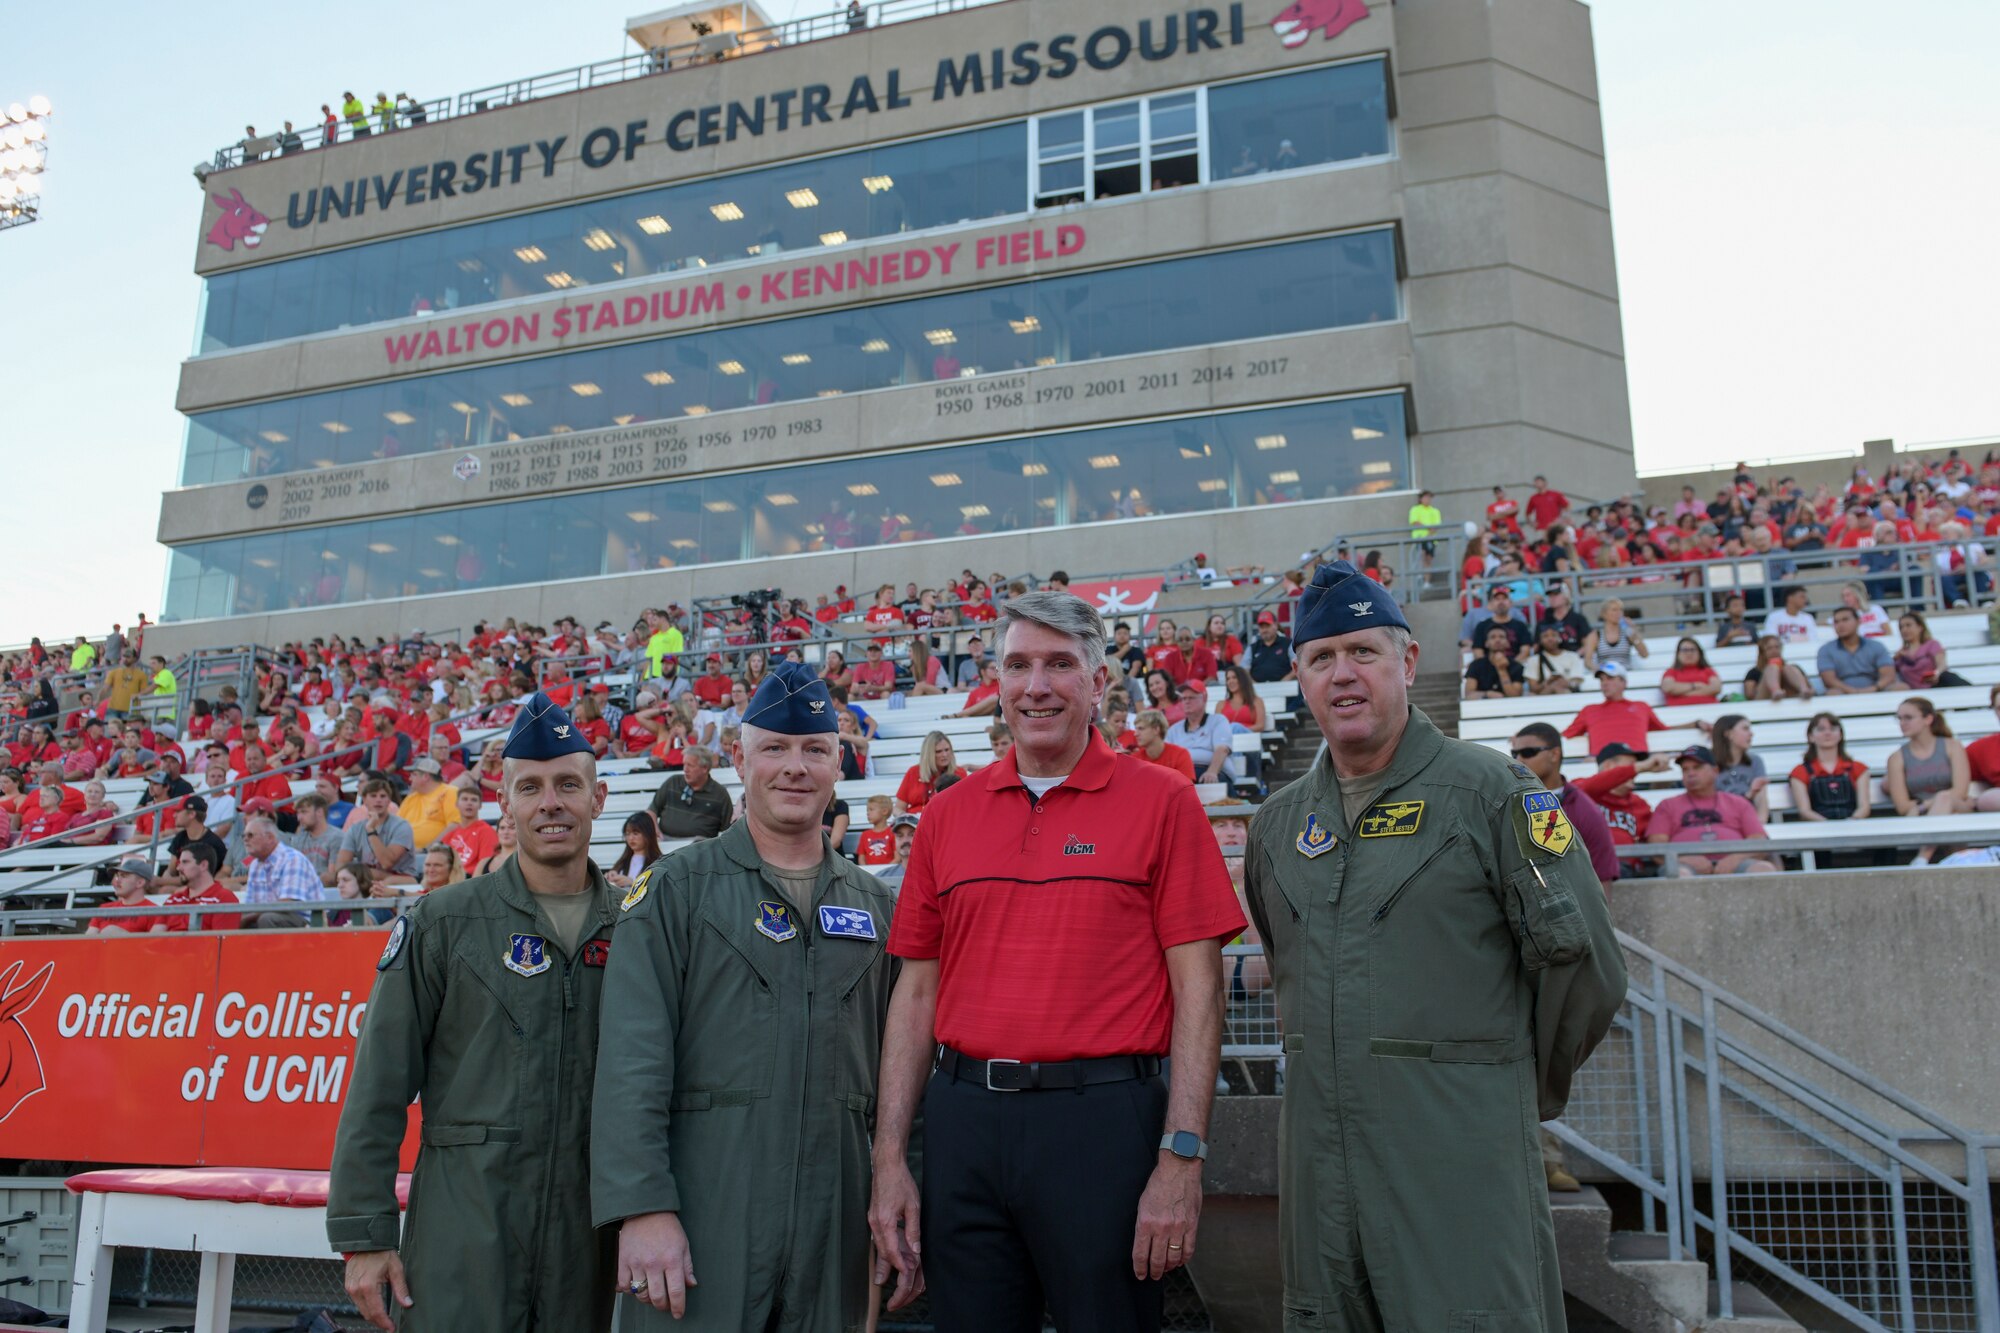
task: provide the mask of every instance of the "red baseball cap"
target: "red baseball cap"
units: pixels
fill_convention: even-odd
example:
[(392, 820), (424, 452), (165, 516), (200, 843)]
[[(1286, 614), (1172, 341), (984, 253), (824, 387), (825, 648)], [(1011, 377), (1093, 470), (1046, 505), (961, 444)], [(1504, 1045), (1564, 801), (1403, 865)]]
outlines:
[(1275, 615), (1268, 611), (1257, 614), (1257, 624), (1270, 624), (1275, 625), (1277, 622)]

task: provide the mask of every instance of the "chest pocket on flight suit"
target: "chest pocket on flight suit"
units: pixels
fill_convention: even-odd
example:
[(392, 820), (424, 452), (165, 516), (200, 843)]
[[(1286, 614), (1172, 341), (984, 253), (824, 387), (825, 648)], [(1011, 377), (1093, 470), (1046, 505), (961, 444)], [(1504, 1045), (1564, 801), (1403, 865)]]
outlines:
[(799, 940), (773, 941), (755, 933), (748, 921), (732, 926), (705, 916), (695, 927), (682, 988), (673, 1110), (701, 1110), (748, 1103), (770, 1095), (777, 1051), (779, 1016), (776, 990), (789, 970), (778, 950), (799, 947)]

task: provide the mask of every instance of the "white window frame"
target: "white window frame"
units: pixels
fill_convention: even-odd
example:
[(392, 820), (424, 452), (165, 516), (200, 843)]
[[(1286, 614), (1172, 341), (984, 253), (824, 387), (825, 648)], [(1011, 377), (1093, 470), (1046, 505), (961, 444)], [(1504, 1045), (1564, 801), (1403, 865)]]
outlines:
[[(1063, 156), (1051, 160), (1057, 162), (1079, 160), (1083, 163), (1082, 204), (1096, 203), (1095, 180), (1100, 166), (1096, 116), (1101, 110), (1136, 103), (1139, 109), (1138, 136), (1140, 187), (1136, 194), (1152, 193), (1155, 135), (1153, 131), (1153, 101), (1192, 94), (1194, 101), (1194, 152), (1198, 174), (1189, 187), (1210, 184), (1206, 84), (1112, 99), (1086, 106), (1067, 108), (1030, 117), (1028, 123), (1029, 190), (1028, 211), (1066, 205), (1042, 204), (1041, 173), (1044, 163), (1041, 152), (1042, 122), (1059, 116), (1080, 115), (1083, 119), (1082, 153), (1077, 157)], [(1108, 166), (1125, 166), (1129, 163), (1115, 163)]]

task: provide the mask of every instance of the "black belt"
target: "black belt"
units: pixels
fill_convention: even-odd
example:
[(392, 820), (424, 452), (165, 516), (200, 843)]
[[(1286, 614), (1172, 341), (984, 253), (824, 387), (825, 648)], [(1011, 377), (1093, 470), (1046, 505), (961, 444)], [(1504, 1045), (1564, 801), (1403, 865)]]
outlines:
[(936, 1068), (954, 1079), (981, 1085), (991, 1091), (1014, 1092), (1029, 1090), (1078, 1089), (1091, 1085), (1154, 1078), (1161, 1072), (1162, 1058), (1155, 1055), (1125, 1055), (1058, 1062), (1028, 1062), (999, 1058), (988, 1060), (974, 1059), (944, 1046), (939, 1046)]

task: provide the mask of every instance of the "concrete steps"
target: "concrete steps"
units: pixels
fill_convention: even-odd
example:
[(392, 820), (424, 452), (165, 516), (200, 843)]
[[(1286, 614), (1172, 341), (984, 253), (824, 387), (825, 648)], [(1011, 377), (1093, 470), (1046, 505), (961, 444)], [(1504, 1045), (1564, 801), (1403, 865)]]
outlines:
[(1744, 1282), (1732, 1283), (1733, 1317), (1719, 1317), (1719, 1292), (1706, 1262), (1694, 1258), (1669, 1259), (1668, 1238), (1662, 1234), (1611, 1230), (1612, 1212), (1599, 1190), (1587, 1186), (1579, 1192), (1549, 1196), (1565, 1296), (1584, 1309), (1571, 1324), (1573, 1330), (1617, 1329), (1625, 1333), (1804, 1333), (1804, 1329), (1765, 1294)]

